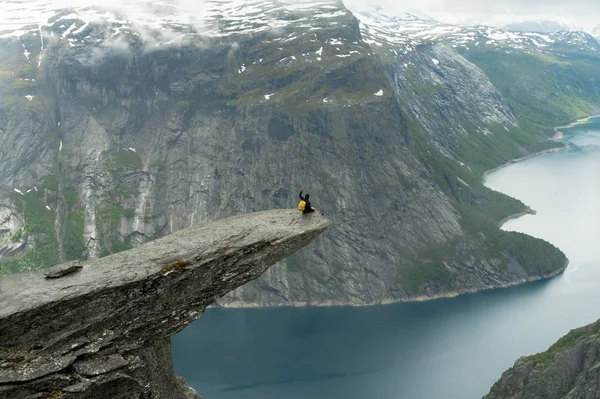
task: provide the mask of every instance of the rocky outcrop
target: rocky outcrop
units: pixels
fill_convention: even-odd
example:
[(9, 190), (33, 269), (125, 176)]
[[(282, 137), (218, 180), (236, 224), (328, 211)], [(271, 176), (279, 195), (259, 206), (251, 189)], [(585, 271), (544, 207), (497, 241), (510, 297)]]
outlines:
[(484, 399), (595, 399), (600, 398), (600, 321), (585, 327), (573, 330), (550, 347), (547, 351), (531, 356), (520, 358), (510, 370), (506, 371)]
[[(303, 215), (295, 210), (273, 210), (219, 220), (185, 229), (128, 251), (75, 265), (60, 265), (47, 271), (26, 272), (0, 278), (0, 397), (13, 399), (46, 397), (75, 398), (186, 398), (197, 397), (173, 372), (170, 357), (170, 336), (198, 318), (207, 306), (233, 289), (259, 276), (270, 266), (307, 245), (329, 226), (330, 222), (317, 214)], [(50, 272), (70, 269), (62, 278)]]

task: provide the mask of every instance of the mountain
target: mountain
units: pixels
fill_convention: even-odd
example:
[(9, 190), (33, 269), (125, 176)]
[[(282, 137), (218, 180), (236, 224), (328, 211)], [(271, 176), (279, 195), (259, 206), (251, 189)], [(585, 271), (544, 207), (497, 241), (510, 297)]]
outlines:
[(509, 30), (523, 32), (530, 32), (547, 33), (549, 34), (564, 31), (569, 31), (571, 30), (568, 25), (557, 21), (551, 21), (548, 20), (544, 21), (526, 21), (515, 23), (507, 24), (505, 27)]
[(523, 32), (530, 32), (547, 33), (547, 34), (560, 32), (575, 31), (583, 31), (589, 34), (597, 40), (600, 40), (600, 26), (585, 26), (585, 27), (566, 24), (561, 22), (548, 20), (549, 21), (530, 21), (508, 24), (503, 27), (509, 30)]
[(595, 40), (600, 40), (600, 25), (596, 26), (595, 26), (590, 29), (589, 30), (591, 35), (597, 39)]
[(595, 398), (600, 390), (600, 383), (598, 379), (598, 372), (600, 341), (599, 335), (600, 329), (600, 321), (584, 327), (573, 330), (559, 340), (546, 351), (535, 355), (518, 359), (510, 370), (506, 371), (484, 399), (504, 398), (509, 399), (531, 399), (536, 398), (557, 399), (561, 398), (570, 399)]
[(389, 45), (398, 47), (403, 46), (401, 52), (410, 51), (420, 44), (430, 42), (443, 42), (459, 50), (482, 49), (501, 51), (509, 51), (514, 50), (534, 52), (544, 54), (552, 54), (564, 52), (572, 52), (588, 54), (597, 54), (600, 50), (600, 45), (592, 36), (584, 32), (567, 30), (542, 33), (536, 30), (515, 31), (510, 28), (503, 28), (481, 25), (455, 25), (443, 23), (434, 20), (417, 17), (411, 14), (407, 14), (396, 16), (388, 14), (383, 10), (377, 9), (361, 9), (353, 10), (361, 22), (361, 29), (365, 36), (365, 42), (379, 46)]
[[(522, 34), (501, 39), (494, 27), (451, 27), (413, 16), (389, 17), (380, 11), (348, 10), (342, 2), (210, 1), (196, 8), (134, 2), (116, 11), (96, 6), (56, 10), (43, 1), (11, 3), (18, 12), (3, 14), (6, 22), (0, 37), (0, 179), (1, 274), (48, 267), (65, 260), (104, 257), (207, 220), (261, 210), (296, 207), (301, 186), (310, 193), (313, 204), (335, 223), (329, 234), (218, 302), (224, 306), (259, 306), (340, 304), (357, 305), (428, 299), (517, 284), (558, 274), (567, 266), (565, 255), (546, 241), (498, 229), (498, 223), (509, 216), (531, 211), (523, 203), (483, 187), (484, 172), (519, 157), (561, 147), (550, 139), (554, 127), (595, 112), (600, 106), (597, 43), (583, 33), (568, 33), (544, 38)], [(19, 18), (32, 3), (45, 20)]]

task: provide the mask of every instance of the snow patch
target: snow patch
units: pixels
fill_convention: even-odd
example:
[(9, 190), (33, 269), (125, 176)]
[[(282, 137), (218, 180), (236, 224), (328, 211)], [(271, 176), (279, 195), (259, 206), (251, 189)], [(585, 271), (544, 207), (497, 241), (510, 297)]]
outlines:
[(76, 27), (76, 24), (74, 23), (72, 23), (68, 29), (62, 34), (62, 38), (66, 38), (66, 36), (70, 34)]
[(13, 188), (14, 191), (21, 195), (24, 195), (22, 191), (16, 188)]
[(319, 56), (322, 56), (323, 51), (323, 47), (322, 47), (317, 51), (316, 50), (316, 54)]
[(47, 208), (45, 209), (51, 210), (51, 209), (48, 205), (44, 206)]
[(135, 152), (136, 152), (135, 148), (131, 147), (129, 147), (128, 150)]
[(30, 59), (30, 54), (31, 54), (27, 49), (25, 45), (26, 44), (22, 44), (22, 45), (24, 49), (24, 53), (23, 53), (24, 55), (27, 59), (29, 63), (31, 62)]
[(264, 97), (267, 101), (268, 100), (276, 93), (270, 93), (272, 94), (264, 95)]
[(72, 32), (74, 34), (78, 34), (84, 31), (85, 29), (89, 24), (89, 22), (85, 22), (80, 28)]
[(63, 145), (62, 139), (60, 139), (59, 144), (59, 152), (62, 151)]
[(12, 37), (16, 37), (18, 38), (27, 33), (27, 31), (23, 30), (17, 30), (15, 31), (1, 35), (0, 34), (0, 39)]
[(439, 65), (440, 62), (438, 62), (440, 61), (434, 58), (432, 58), (432, 62), (436, 65)]
[(381, 88), (378, 92), (374, 93), (375, 96), (382, 96), (384, 92), (383, 91)]
[(25, 98), (26, 98), (30, 101), (32, 101), (35, 96), (31, 95), (26, 95)]

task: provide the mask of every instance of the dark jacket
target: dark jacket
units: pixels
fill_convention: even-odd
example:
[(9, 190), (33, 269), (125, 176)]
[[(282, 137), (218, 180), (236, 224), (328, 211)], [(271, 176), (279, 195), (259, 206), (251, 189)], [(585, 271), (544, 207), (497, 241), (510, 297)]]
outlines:
[(304, 214), (314, 212), (314, 209), (313, 209), (309, 200), (309, 194), (307, 194), (303, 196), (301, 191), (299, 195), (300, 199), (305, 201), (306, 203), (305, 207), (303, 212)]

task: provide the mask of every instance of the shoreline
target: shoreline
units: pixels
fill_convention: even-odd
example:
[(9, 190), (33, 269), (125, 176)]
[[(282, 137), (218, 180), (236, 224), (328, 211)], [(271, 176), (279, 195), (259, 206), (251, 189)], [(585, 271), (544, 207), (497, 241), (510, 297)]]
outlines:
[(566, 145), (562, 147), (556, 147), (547, 149), (532, 153), (522, 157), (517, 158), (510, 160), (503, 164), (497, 167), (488, 170), (483, 173), (483, 179), (485, 184), (485, 179), (488, 175), (497, 171), (512, 164), (524, 161), (544, 154), (557, 152), (564, 151), (570, 148)]
[(596, 118), (600, 118), (600, 115), (594, 115), (583, 118), (582, 118), (569, 124), (565, 126), (563, 126), (555, 127), (554, 129), (557, 134), (563, 134), (558, 130), (562, 129), (566, 129), (575, 127), (579, 125), (584, 124), (591, 122), (591, 120)]
[(555, 134), (552, 138), (553, 139), (559, 139), (563, 138), (563, 134), (562, 129), (567, 129), (575, 127), (579, 125), (583, 125), (591, 122), (592, 119), (600, 118), (600, 115), (592, 115), (594, 116), (590, 116), (583, 118), (582, 118), (565, 126), (561, 126), (557, 127), (554, 128)]
[(539, 276), (533, 276), (497, 286), (492, 286), (481, 289), (469, 289), (462, 291), (453, 291), (431, 296), (421, 296), (397, 299), (388, 298), (376, 303), (347, 303), (335, 301), (325, 301), (317, 303), (297, 302), (290, 302), (285, 304), (273, 305), (262, 305), (255, 303), (246, 303), (239, 301), (234, 302), (229, 305), (224, 305), (212, 304), (207, 309), (217, 308), (226, 309), (256, 309), (269, 308), (273, 309), (278, 308), (325, 308), (348, 307), (369, 307), (382, 306), (405, 303), (418, 303), (441, 299), (448, 299), (455, 298), (462, 295), (470, 295), (482, 292), (501, 289), (509, 288), (528, 283), (540, 281), (546, 281), (558, 276), (564, 272), (570, 263), (568, 259), (562, 267), (550, 273), (546, 273)]
[(513, 214), (508, 216), (504, 218), (500, 221), (497, 224), (498, 227), (502, 227), (505, 223), (511, 220), (517, 219), (523, 216), (528, 215), (536, 215), (537, 213), (538, 212), (530, 207), (528, 207), (525, 211)]
[[(543, 150), (529, 154), (525, 156), (513, 159), (508, 161), (503, 164), (496, 167), (488, 170), (483, 173), (483, 179), (485, 185), (485, 179), (488, 175), (497, 171), (503, 168), (512, 164), (530, 159), (537, 156), (549, 153), (557, 152), (562, 151), (569, 149), (569, 145), (563, 145), (563, 147), (556, 147)], [(588, 123), (593, 119), (600, 118), (600, 115), (594, 115), (579, 119), (567, 125), (563, 126), (554, 127), (555, 135), (547, 140), (553, 141), (562, 138), (563, 134), (559, 129), (566, 129), (576, 127), (576, 126)]]

